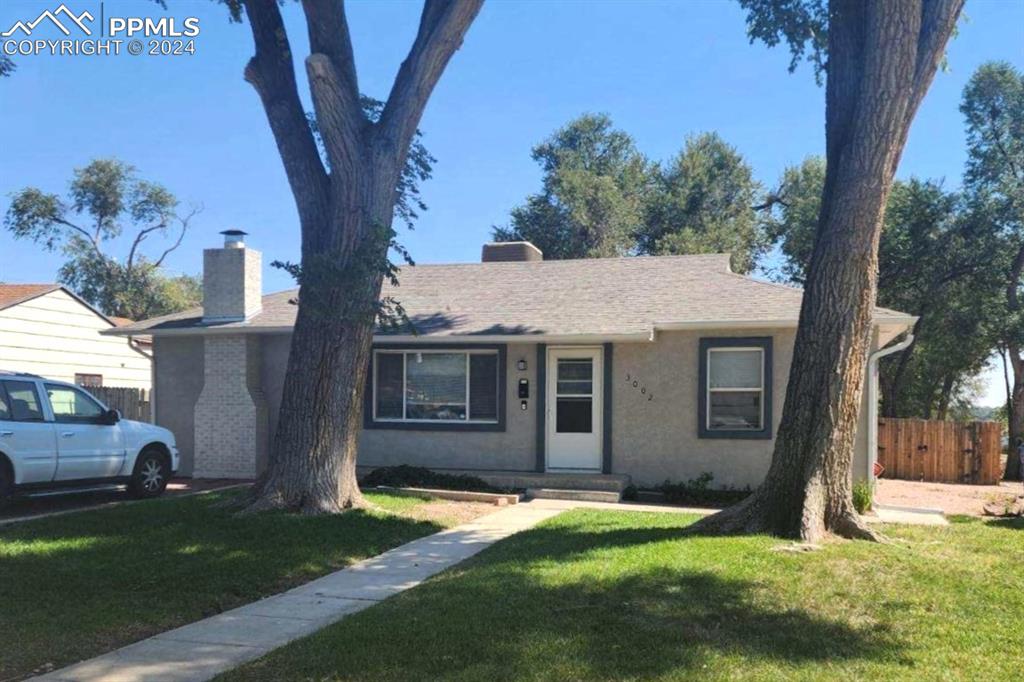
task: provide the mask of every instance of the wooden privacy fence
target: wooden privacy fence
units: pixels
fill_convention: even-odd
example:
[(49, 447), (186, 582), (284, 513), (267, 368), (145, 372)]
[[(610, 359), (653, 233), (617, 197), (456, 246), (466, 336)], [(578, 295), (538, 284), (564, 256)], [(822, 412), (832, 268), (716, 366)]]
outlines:
[(147, 422), (150, 421), (150, 392), (145, 389), (136, 388), (103, 386), (101, 387), (86, 387), (85, 389), (110, 408), (119, 410), (125, 419)]
[(887, 478), (952, 483), (995, 484), (1002, 478), (1001, 451), (1002, 425), (992, 421), (957, 422), (933, 420), (884, 418), (878, 421), (878, 461), (886, 468), (882, 476)]

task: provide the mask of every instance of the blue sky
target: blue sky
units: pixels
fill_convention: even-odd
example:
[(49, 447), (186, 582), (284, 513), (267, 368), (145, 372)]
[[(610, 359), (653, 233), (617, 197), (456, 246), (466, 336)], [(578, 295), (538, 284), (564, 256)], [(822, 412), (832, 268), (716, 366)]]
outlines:
[[(492, 226), (507, 222), (509, 210), (539, 186), (540, 172), (529, 156), (530, 147), (582, 112), (607, 112), (651, 158), (668, 158), (680, 149), (687, 135), (714, 129), (743, 153), (762, 182), (772, 185), (786, 166), (823, 151), (824, 94), (806, 65), (789, 75), (787, 50), (749, 43), (739, 4), (727, 0), (514, 2), (488, 1), (435, 91), (421, 124), (429, 150), (438, 158), (433, 178), (422, 189), (429, 209), (412, 232), (400, 235), (418, 262), (474, 261)], [(266, 260), (297, 259), (299, 237), (294, 204), (259, 101), (241, 72), (253, 49), (247, 25), (229, 24), (224, 8), (208, 0), (169, 0), (168, 16), (201, 19), (194, 56), (19, 57), (17, 73), (0, 84), (0, 210), (6, 210), (9, 192), (29, 185), (56, 192), (65, 191), (72, 169), (100, 156), (115, 156), (137, 166), (143, 177), (163, 183), (183, 201), (204, 206), (183, 246), (168, 261), (172, 271), (199, 273), (202, 248), (219, 243), (218, 230), (236, 226), (251, 232), (250, 244), (264, 251)], [(938, 74), (915, 122), (897, 175), (944, 178), (949, 188), (958, 187), (965, 157), (963, 127), (958, 105), (964, 83), (981, 62), (1002, 58), (1024, 69), (1024, 0), (967, 0), (967, 18), (949, 49), (949, 71)], [(383, 99), (417, 29), (419, 2), (349, 2), (349, 16), (362, 92)], [(53, 281), (62, 258), (0, 232), (0, 281), (21, 282)], [(2, 0), (0, 29), (34, 17), (59, 1)], [(164, 12), (148, 1), (106, 0), (105, 15), (161, 16)], [(284, 10), (294, 50), (300, 58), (308, 53), (300, 8), (289, 2)], [(292, 285), (284, 272), (266, 268), (265, 289), (274, 290)], [(66, 0), (72, 11), (99, 14), (99, 1)], [(993, 380), (987, 403), (1000, 402), (1001, 384)]]

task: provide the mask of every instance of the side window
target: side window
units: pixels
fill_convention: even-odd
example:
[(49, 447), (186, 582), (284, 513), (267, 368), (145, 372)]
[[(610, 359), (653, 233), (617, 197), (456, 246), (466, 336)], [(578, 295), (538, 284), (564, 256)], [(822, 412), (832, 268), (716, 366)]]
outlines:
[(37, 391), (34, 383), (23, 381), (4, 381), (4, 386), (7, 395), (11, 417), (15, 421), (44, 421), (44, 417)]
[(46, 384), (46, 389), (54, 415), (55, 421), (59, 423), (96, 423), (103, 414), (104, 410), (97, 402), (82, 391), (68, 386)]
[(1, 382), (0, 385), (0, 421), (8, 421), (12, 419), (10, 407), (6, 392)]
[(99, 374), (86, 374), (76, 373), (74, 383), (77, 385), (88, 388), (93, 387), (103, 387), (103, 376)]

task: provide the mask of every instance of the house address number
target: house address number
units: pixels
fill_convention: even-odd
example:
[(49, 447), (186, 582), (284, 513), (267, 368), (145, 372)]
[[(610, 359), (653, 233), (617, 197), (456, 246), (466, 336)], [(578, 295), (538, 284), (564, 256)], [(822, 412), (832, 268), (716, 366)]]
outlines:
[(631, 373), (627, 373), (626, 378), (627, 384), (643, 396), (645, 396), (647, 401), (653, 401), (654, 395), (640, 379)]

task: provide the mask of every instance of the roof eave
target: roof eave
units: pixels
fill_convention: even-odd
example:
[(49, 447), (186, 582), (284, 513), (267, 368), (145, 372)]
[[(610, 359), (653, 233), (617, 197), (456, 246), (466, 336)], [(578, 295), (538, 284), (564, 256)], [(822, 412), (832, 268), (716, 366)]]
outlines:
[[(676, 322), (655, 322), (648, 331), (641, 331), (603, 334), (597, 333), (559, 334), (537, 333), (513, 334), (478, 334), (410, 335), (374, 334), (374, 341), (413, 344), (422, 343), (465, 342), (508, 343), (527, 342), (563, 343), (620, 342), (652, 340), (656, 331), (679, 331), (709, 329), (751, 329), (796, 328), (799, 320), (795, 318), (776, 318), (772, 319), (743, 319), (727, 320), (713, 319)], [(229, 326), (225, 325), (160, 329), (148, 328), (136, 329), (117, 327), (102, 331), (101, 335), (114, 336), (137, 336), (168, 337), (243, 334), (280, 334), (293, 332), (293, 326)], [(872, 321), (874, 325), (902, 331), (913, 326), (919, 318), (907, 315), (876, 318)]]

